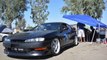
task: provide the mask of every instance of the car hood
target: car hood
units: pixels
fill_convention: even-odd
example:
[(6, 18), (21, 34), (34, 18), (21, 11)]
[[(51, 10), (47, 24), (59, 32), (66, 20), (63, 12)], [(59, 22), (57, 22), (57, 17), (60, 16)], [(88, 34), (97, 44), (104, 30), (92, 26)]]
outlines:
[(17, 33), (10, 36), (10, 39), (13, 40), (23, 40), (35, 38), (40, 37), (46, 37), (46, 36), (51, 34), (51, 35), (56, 33), (58, 31), (54, 30), (48, 30), (46, 31), (32, 31), (20, 33)]

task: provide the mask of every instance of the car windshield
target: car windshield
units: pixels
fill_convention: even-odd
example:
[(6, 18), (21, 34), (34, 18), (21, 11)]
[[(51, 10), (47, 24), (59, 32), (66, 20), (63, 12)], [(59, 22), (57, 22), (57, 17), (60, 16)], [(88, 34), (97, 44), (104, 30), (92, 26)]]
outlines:
[(59, 30), (60, 28), (60, 24), (56, 23), (44, 23), (46, 24), (42, 24), (38, 26), (34, 29), (34, 31), (43, 30)]

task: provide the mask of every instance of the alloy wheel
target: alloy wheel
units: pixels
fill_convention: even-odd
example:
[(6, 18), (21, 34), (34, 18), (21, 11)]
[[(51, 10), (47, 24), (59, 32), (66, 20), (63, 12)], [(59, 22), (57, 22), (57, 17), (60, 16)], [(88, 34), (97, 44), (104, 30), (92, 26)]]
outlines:
[(57, 54), (60, 52), (60, 41), (58, 39), (54, 39), (51, 44), (52, 53), (56, 55)]

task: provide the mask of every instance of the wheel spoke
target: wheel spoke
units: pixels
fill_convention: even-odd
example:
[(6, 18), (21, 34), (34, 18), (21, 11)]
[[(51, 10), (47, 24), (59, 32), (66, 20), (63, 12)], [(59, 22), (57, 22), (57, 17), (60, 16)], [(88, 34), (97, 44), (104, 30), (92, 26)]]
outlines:
[(78, 38), (76, 36), (75, 39), (74, 44), (77, 45), (78, 45)]
[(52, 45), (51, 45), (54, 53), (56, 54), (59, 53), (60, 49), (60, 44), (59, 40), (53, 40), (52, 43)]

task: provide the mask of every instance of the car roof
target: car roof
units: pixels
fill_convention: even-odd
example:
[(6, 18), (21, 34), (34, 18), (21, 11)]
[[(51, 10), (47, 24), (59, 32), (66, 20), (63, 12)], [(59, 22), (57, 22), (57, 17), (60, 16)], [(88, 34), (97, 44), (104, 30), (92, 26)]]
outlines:
[[(66, 24), (68, 23), (60, 22), (47, 22), (50, 23), (55, 23), (62, 24)], [(48, 23), (44, 23), (42, 24), (46, 24)]]

